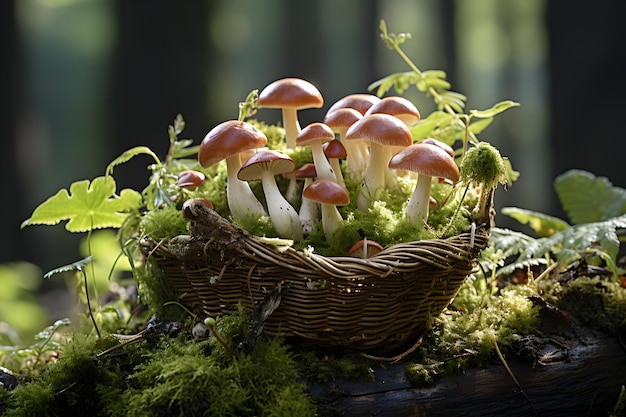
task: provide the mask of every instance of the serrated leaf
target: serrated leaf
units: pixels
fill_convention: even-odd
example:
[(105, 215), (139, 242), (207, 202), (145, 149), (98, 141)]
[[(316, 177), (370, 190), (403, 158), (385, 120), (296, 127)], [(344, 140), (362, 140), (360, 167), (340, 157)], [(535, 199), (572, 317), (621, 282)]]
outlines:
[(44, 274), (44, 278), (49, 278), (56, 274), (71, 271), (84, 271), (86, 266), (92, 262), (93, 258), (91, 255), (87, 257), (73, 263), (61, 266), (50, 271)]
[(122, 164), (128, 161), (134, 157), (143, 154), (151, 156), (159, 165), (161, 162), (157, 155), (151, 150), (147, 147), (143, 146), (138, 146), (130, 149), (124, 152), (119, 156), (112, 161), (107, 167), (105, 173), (107, 176), (112, 175), (114, 167)]
[(569, 225), (568, 223), (558, 218), (541, 213), (529, 210), (513, 207), (504, 207), (499, 211), (503, 214), (513, 218), (523, 224), (528, 224), (540, 237), (550, 236), (559, 231), (566, 229)]
[(563, 207), (573, 224), (590, 223), (610, 219), (626, 213), (626, 190), (615, 186), (605, 177), (598, 177), (586, 171), (574, 169), (560, 175), (555, 179), (554, 186)]
[(129, 189), (122, 190), (119, 196), (115, 195), (116, 183), (112, 176), (96, 177), (91, 183), (87, 180), (74, 182), (70, 187), (69, 194), (66, 189), (62, 189), (56, 194), (45, 201), (35, 209), (31, 217), (22, 223), (22, 227), (38, 224), (47, 225), (55, 225), (62, 221), (69, 220), (65, 227), (69, 232), (84, 232), (96, 229), (115, 227), (120, 227), (127, 215), (125, 212), (139, 208), (142, 203), (141, 195), (136, 191)]
[(493, 117), (500, 113), (501, 113), (510, 108), (515, 107), (521, 105), (518, 103), (510, 100), (506, 100), (497, 103), (489, 109), (483, 110), (470, 110), (470, 116), (478, 118), (488, 118)]

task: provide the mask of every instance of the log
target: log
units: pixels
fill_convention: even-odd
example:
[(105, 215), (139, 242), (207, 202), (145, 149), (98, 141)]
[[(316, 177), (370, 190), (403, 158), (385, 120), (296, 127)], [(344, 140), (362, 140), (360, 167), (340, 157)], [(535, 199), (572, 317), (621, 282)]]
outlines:
[(322, 409), (333, 415), (342, 416), (374, 416), (378, 417), (419, 416), (607, 416), (612, 412), (619, 397), (621, 386), (626, 384), (626, 355), (623, 346), (616, 337), (590, 333), (583, 341), (561, 353), (567, 354), (551, 365), (533, 365), (531, 359), (507, 358), (507, 363), (521, 386), (520, 390), (501, 362), (492, 364), (483, 369), (472, 369), (463, 374), (444, 377), (433, 388), (413, 388), (403, 373), (410, 359), (393, 365), (380, 364), (374, 367), (375, 382), (353, 382), (337, 380), (329, 384), (309, 384), (311, 393)]

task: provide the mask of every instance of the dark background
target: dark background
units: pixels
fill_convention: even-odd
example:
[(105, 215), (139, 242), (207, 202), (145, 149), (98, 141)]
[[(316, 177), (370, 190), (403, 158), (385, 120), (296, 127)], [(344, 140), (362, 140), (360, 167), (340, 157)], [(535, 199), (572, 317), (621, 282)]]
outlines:
[[(467, 82), (466, 57), (459, 33), (479, 6), (494, 14), (504, 33), (524, 22), (513, 10), (523, 10), (520, 2), (471, 1), (474, 12), (454, 1), (403, 2), (409, 7), (419, 7), (429, 15), (388, 16), (384, 14), (393, 2), (369, 1), (283, 1), (255, 2), (132, 0), (74, 2), (40, 17), (34, 0), (0, 2), (0, 91), (3, 150), (0, 154), (3, 198), (1, 208), (0, 262), (26, 260), (46, 270), (78, 259), (76, 245), (81, 236), (70, 235), (61, 227), (34, 226), (21, 230), (19, 226), (43, 200), (74, 181), (102, 175), (108, 162), (133, 145), (146, 145), (162, 156), (168, 147), (167, 127), (180, 112), (188, 124), (184, 136), (199, 141), (212, 126), (236, 115), (236, 105), (252, 88), (261, 88), (279, 77), (296, 76), (310, 80), (325, 94), (325, 109), (303, 113), (304, 123), (321, 119), (324, 110), (339, 97), (354, 92), (365, 92), (369, 83), (391, 72), (408, 70), (393, 52), (380, 47), (378, 22), (385, 17), (391, 32), (413, 32), (412, 20), (422, 21), (437, 30), (408, 42), (417, 48), (408, 54), (424, 69), (445, 69), (454, 89), (472, 97), (472, 91), (483, 91)], [(524, 61), (509, 60), (499, 68), (498, 90), (473, 108), (487, 107), (499, 100), (510, 99), (522, 102), (522, 107), (506, 113), (485, 134), (485, 140), (494, 142), (522, 174), (519, 184), (497, 194), (498, 206), (513, 205), (564, 217), (550, 186), (555, 176), (574, 167), (608, 177), (616, 186), (626, 186), (622, 165), (624, 151), (623, 120), (625, 112), (626, 82), (623, 72), (626, 2), (588, 1), (532, 1), (540, 9), (531, 14), (543, 36), (537, 46), (544, 51), (541, 65), (528, 70)], [(53, 14), (58, 21), (71, 14), (73, 24), (86, 17), (114, 21), (113, 29), (87, 24), (68, 38), (81, 44), (92, 42), (104, 53), (72, 54), (60, 38), (46, 32), (46, 22)], [(115, 170), (119, 186), (140, 189), (146, 184), (148, 159), (140, 159)], [(532, 85), (541, 100), (523, 100), (528, 89), (519, 85)], [(97, 100), (79, 97), (91, 88), (97, 91)], [(280, 118), (277, 112), (263, 111), (259, 117)], [(112, 39), (106, 42), (90, 39), (98, 30), (105, 34), (98, 39)], [(515, 225), (499, 216), (498, 225)], [(426, 60), (414, 54), (431, 50)], [(486, 37), (486, 45), (499, 40)], [(102, 7), (104, 11), (93, 11), (88, 8)]]

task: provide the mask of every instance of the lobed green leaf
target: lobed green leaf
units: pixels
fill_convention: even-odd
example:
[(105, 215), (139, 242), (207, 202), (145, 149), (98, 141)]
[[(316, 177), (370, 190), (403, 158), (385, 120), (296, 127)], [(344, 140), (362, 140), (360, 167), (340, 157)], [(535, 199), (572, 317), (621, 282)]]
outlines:
[(550, 236), (569, 227), (568, 223), (558, 218), (541, 213), (529, 210), (513, 207), (502, 207), (501, 213), (513, 218), (523, 224), (528, 224), (540, 237)]
[(96, 177), (91, 183), (87, 180), (75, 182), (70, 186), (70, 190), (62, 189), (37, 207), (30, 218), (22, 223), (22, 227), (35, 224), (54, 225), (62, 221), (69, 220), (65, 227), (69, 232), (84, 232), (96, 229), (113, 227), (117, 228), (121, 226), (126, 217), (128, 212), (141, 206), (142, 202), (141, 194), (131, 189), (123, 189), (119, 196), (115, 195), (116, 183), (112, 176)]

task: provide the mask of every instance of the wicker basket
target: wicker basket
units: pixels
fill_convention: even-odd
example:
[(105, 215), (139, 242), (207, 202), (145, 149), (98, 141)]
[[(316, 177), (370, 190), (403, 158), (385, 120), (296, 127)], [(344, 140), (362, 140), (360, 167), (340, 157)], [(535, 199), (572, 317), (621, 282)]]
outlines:
[(327, 257), (275, 246), (264, 242), (232, 224), (211, 210), (199, 205), (194, 210), (190, 226), (191, 236), (177, 236), (166, 244), (147, 239), (142, 239), (142, 252), (156, 261), (183, 303), (193, 310), (204, 315), (219, 315), (240, 303), (248, 307), (265, 298), (267, 294), (280, 288), (280, 304), (265, 322), (264, 333), (272, 335), (293, 336), (313, 347), (331, 347), (368, 352), (385, 353), (411, 344), (429, 330), (432, 317), (438, 315), (450, 302), (467, 276), (476, 269), (479, 252), (486, 247), (489, 237), (489, 220), (477, 227), (474, 233), (464, 233), (447, 239), (419, 241), (392, 246), (368, 259), (345, 257)]

